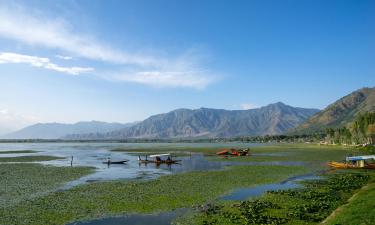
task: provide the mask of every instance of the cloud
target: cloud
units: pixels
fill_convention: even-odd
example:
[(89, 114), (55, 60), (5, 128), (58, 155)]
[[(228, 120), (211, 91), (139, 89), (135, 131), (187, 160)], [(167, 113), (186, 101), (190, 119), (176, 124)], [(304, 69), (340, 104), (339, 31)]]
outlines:
[[(165, 51), (156, 50), (151, 54), (145, 54), (140, 50), (136, 52), (129, 52), (120, 50), (98, 40), (92, 35), (87, 34), (77, 31), (72, 24), (61, 18), (49, 18), (44, 16), (40, 13), (36, 14), (30, 9), (24, 10), (20, 7), (5, 6), (0, 4), (0, 37), (8, 39), (34, 47), (42, 47), (73, 55), (67, 57), (60, 55), (56, 57), (63, 59), (70, 59), (70, 57), (77, 57), (107, 63), (106, 68), (110, 68), (114, 72), (104, 71), (97, 76), (109, 80), (124, 82), (133, 82), (145, 85), (161, 87), (185, 87), (202, 89), (217, 80), (211, 71), (206, 66), (202, 66), (207, 58), (206, 55), (196, 49), (192, 49), (184, 50), (182, 54), (173, 56), (154, 53)], [(61, 67), (54, 64), (50, 64), (42, 67), (66, 73), (77, 74), (89, 71), (92, 68), (78, 68), (80, 67), (68, 68)], [(32, 62), (37, 65), (45, 65), (46, 62)], [(103, 74), (109, 75), (106, 78)], [(132, 71), (125, 73), (122, 71)]]
[(0, 135), (11, 132), (37, 122), (37, 118), (33, 116), (27, 116), (16, 114), (5, 108), (1, 108), (0, 111)]
[(74, 58), (70, 56), (56, 55), (57, 58), (65, 60), (70, 60)]
[(65, 67), (59, 66), (53, 63), (51, 63), (49, 59), (35, 56), (32, 56), (14, 53), (4, 52), (0, 52), (0, 64), (11, 63), (23, 63), (28, 64), (34, 67), (38, 67), (56, 71), (58, 72), (65, 73), (73, 75), (78, 75), (82, 73), (92, 72), (94, 68), (86, 67)]
[(243, 110), (254, 109), (254, 108), (258, 108), (260, 107), (252, 103), (243, 103), (240, 105)]
[(121, 73), (113, 74), (109, 76), (111, 80), (125, 81), (143, 84), (152, 86), (157, 87), (175, 87), (173, 88), (182, 87), (186, 87), (190, 88), (201, 89), (205, 88), (208, 84), (212, 83), (216, 78), (205, 75), (203, 71), (198, 71), (188, 72), (187, 71), (185, 75), (184, 72), (164, 71), (145, 71), (141, 72), (125, 72)]
[(59, 49), (87, 59), (98, 60), (112, 63), (121, 64), (152, 65), (159, 65), (165, 63), (164, 60), (156, 57), (146, 56), (138, 54), (129, 54), (116, 50), (105, 44), (97, 40), (93, 37), (89, 35), (76, 32), (72, 29), (72, 25), (60, 18), (56, 19), (44, 18), (40, 16), (33, 16), (31, 11), (25, 12), (19, 7), (17, 8), (0, 6), (0, 36), (27, 44), (52, 48)]

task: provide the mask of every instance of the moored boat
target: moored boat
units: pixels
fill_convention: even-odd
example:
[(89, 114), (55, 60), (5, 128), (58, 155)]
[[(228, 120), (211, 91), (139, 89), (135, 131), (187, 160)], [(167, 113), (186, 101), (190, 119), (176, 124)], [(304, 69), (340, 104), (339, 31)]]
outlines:
[[(139, 155), (138, 159), (138, 162), (141, 163), (147, 164), (147, 163), (164, 164), (176, 164), (180, 162), (182, 160), (176, 160), (172, 159), (171, 155), (169, 154), (158, 154), (156, 155), (152, 155), (148, 156), (151, 158), (155, 158), (152, 160), (148, 160), (147, 157), (147, 155), (145, 159), (142, 159)], [(163, 157), (168, 157), (165, 159), (163, 159)]]
[(124, 163), (128, 162), (128, 160), (114, 161), (109, 160), (102, 163), (105, 164), (126, 164)]
[(346, 157), (346, 161), (344, 162), (338, 162), (332, 161), (328, 163), (328, 166), (339, 169), (375, 169), (375, 163), (369, 163), (368, 160), (375, 160), (375, 155), (369, 155), (365, 156), (356, 156)]

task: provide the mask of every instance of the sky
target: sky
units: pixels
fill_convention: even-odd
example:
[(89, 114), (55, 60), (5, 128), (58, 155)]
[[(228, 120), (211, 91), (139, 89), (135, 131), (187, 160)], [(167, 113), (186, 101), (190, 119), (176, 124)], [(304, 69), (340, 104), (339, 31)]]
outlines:
[(213, 0), (105, 0), (65, 0), (43, 1), (38, 0), (12, 1), (0, 0), (0, 134), (38, 122), (57, 122), (70, 123), (94, 120), (113, 122), (127, 122), (140, 121), (154, 114), (163, 113), (179, 108), (194, 108), (250, 109), (281, 101), (292, 106), (322, 109), (339, 98), (361, 87), (373, 87), (375, 83), (375, 0), (239, 0), (235, 1)]

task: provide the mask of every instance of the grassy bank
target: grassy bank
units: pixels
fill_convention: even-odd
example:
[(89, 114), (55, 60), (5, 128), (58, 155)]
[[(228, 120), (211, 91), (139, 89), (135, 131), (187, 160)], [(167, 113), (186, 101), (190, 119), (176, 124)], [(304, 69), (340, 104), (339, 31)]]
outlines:
[[(211, 205), (201, 212), (193, 214), (179, 221), (184, 224), (276, 224), (302, 224), (309, 225), (316, 224), (322, 221), (333, 211), (338, 207), (343, 204), (364, 185), (370, 182), (374, 179), (374, 174), (370, 175), (367, 173), (341, 173), (328, 175), (325, 180), (318, 180), (305, 182), (305, 188), (301, 189), (282, 191), (270, 191), (265, 195), (257, 199), (239, 202), (222, 202), (215, 205)], [(367, 216), (368, 223), (363, 223), (363, 218), (368, 211), (363, 207), (348, 207), (348, 211), (344, 217), (336, 217), (334, 221), (329, 224), (374, 224), (375, 221), (373, 216)], [(367, 200), (366, 206), (374, 206), (371, 200)], [(372, 197), (368, 193), (364, 193), (362, 196)], [(350, 215), (356, 211), (357, 208), (358, 213)], [(358, 205), (361, 200), (359, 197)], [(356, 217), (357, 220), (352, 219)]]
[(101, 217), (107, 215), (114, 215), (139, 212), (143, 213), (158, 212), (180, 208), (189, 207), (211, 201), (235, 188), (280, 181), (292, 175), (305, 173), (306, 169), (302, 167), (274, 166), (236, 166), (220, 171), (194, 172), (163, 176), (156, 180), (140, 182), (128, 182), (120, 181), (97, 183), (79, 186), (66, 191), (51, 193), (45, 196), (31, 200), (15, 206), (7, 208), (0, 212), (0, 224), (63, 224), (76, 220)]
[(0, 172), (1, 176), (0, 183), (0, 207), (3, 208), (12, 206), (25, 200), (29, 200), (47, 193), (54, 190), (66, 182), (76, 179), (91, 172), (92, 168), (82, 167), (58, 167), (44, 166), (37, 164), (30, 164), (24, 163), (20, 164), (0, 164)]
[(336, 211), (324, 224), (330, 225), (345, 224), (354, 224), (367, 225), (371, 225), (375, 224), (375, 182), (374, 182), (366, 186), (362, 189), (350, 200), (348, 204), (345, 205)]
[(0, 163), (3, 162), (34, 162), (47, 161), (59, 159), (64, 159), (63, 157), (47, 156), (20, 156), (16, 157), (0, 157)]

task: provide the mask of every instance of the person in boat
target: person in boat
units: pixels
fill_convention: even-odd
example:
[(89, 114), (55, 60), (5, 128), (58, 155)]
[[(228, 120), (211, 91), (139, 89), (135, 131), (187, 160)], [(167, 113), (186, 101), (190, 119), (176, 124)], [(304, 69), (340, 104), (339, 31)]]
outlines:
[(168, 156), (167, 161), (168, 162), (172, 161), (171, 160), (170, 156)]
[(156, 156), (155, 161), (157, 162), (161, 162), (161, 160), (160, 156)]
[(111, 160), (110, 157), (108, 157), (107, 162), (107, 164), (111, 164)]

